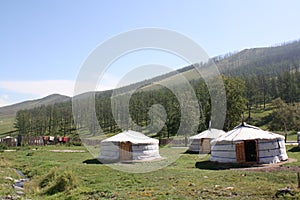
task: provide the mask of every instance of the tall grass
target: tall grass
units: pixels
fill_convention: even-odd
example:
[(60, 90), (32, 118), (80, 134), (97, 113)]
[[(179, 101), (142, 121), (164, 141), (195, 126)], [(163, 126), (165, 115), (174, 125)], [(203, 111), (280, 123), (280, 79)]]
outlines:
[(68, 192), (77, 187), (78, 183), (79, 183), (78, 179), (75, 174), (71, 171), (67, 169), (62, 169), (57, 167), (53, 167), (48, 173), (39, 179), (35, 181), (32, 181), (29, 185), (28, 183), (27, 188), (31, 193), (38, 194), (36, 193), (47, 195), (52, 195), (63, 192)]

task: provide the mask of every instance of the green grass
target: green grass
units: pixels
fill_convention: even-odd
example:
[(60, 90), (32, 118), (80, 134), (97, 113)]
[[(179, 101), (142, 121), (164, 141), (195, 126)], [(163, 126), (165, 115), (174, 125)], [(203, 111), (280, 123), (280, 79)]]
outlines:
[(268, 125), (269, 125), (268, 121), (266, 120), (267, 116), (273, 112), (273, 109), (270, 104), (266, 105), (266, 109), (265, 110), (261, 107), (255, 108), (256, 107), (252, 107), (251, 112), (251, 124), (259, 127), (265, 130), (268, 129)]
[(6, 133), (11, 131), (14, 130), (15, 130), (14, 127), (15, 116), (13, 115), (4, 115), (0, 116), (0, 138), (3, 135), (7, 135)]
[[(236, 199), (272, 199), (278, 189), (288, 186), (294, 189), (296, 197), (300, 198), (300, 191), (296, 189), (297, 185), (296, 173), (291, 171), (265, 172), (255, 172), (235, 170), (210, 170), (209, 166), (205, 167), (201, 169), (197, 163), (205, 162), (209, 157), (200, 157), (196, 154), (182, 154), (178, 160), (170, 165), (159, 170), (147, 173), (129, 173), (115, 170), (105, 165), (94, 162), (84, 162), (93, 160), (93, 158), (88, 152), (82, 153), (62, 153), (50, 152), (47, 150), (56, 149), (73, 149), (84, 150), (84, 147), (49, 146), (45, 147), (39, 147), (35, 150), (31, 147), (26, 147), (20, 148), (15, 152), (4, 152), (0, 153), (1, 164), (0, 175), (0, 197), (13, 192), (9, 187), (1, 187), (9, 182), (3, 178), (9, 176), (18, 177), (13, 169), (19, 169), (32, 179), (26, 186), (26, 198), (35, 199), (106, 199), (110, 198), (115, 199), (223, 199), (227, 198)], [(300, 160), (300, 153), (297, 148), (288, 147), (292, 151), (287, 153), (291, 156)], [(66, 189), (58, 190), (56, 186), (60, 184)], [(299, 166), (300, 161), (288, 165)], [(131, 164), (126, 164), (136, 167), (141, 167), (141, 165)], [(69, 181), (76, 184), (69, 184)]]
[[(271, 106), (271, 104), (266, 104), (266, 108), (264, 111), (263, 107), (257, 107), (259, 108), (252, 107), (251, 114), (251, 119), (250, 124), (256, 126), (257, 126), (264, 130), (268, 130), (269, 123), (270, 123), (267, 118), (267, 116), (271, 114), (274, 110), (274, 107)], [(287, 141), (297, 141), (297, 132), (294, 130), (290, 130), (285, 133), (284, 131), (272, 131), (272, 132), (280, 134), (284, 136), (287, 134)], [(246, 117), (246, 112), (245, 115)]]

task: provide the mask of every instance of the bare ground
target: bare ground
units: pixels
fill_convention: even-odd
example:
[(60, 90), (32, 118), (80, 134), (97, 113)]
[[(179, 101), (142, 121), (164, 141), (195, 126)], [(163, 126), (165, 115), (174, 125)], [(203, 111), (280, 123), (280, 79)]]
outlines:
[(300, 166), (283, 166), (284, 164), (289, 163), (295, 162), (298, 160), (291, 158), (290, 158), (286, 161), (274, 164), (264, 164), (257, 166), (250, 167), (244, 168), (240, 168), (230, 169), (233, 170), (237, 170), (250, 171), (267, 172), (285, 171), (289, 171), (300, 172)]

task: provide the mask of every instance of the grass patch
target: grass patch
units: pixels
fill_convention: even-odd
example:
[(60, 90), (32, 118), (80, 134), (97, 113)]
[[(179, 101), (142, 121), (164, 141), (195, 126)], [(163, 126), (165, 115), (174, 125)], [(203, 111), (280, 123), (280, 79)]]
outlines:
[(44, 194), (51, 195), (58, 193), (63, 192), (69, 191), (73, 189), (77, 186), (77, 181), (78, 183), (77, 177), (71, 171), (58, 169), (59, 168), (53, 167), (47, 175), (41, 179), (39, 183), (40, 188), (44, 189)]
[[(6, 133), (16, 129), (14, 127), (15, 116), (13, 115), (0, 115), (0, 137), (8, 135)], [(17, 134), (15, 133), (14, 133), (15, 135)]]
[[(224, 199), (228, 198), (233, 199), (272, 199), (279, 188), (291, 187), (295, 195), (293, 198), (300, 198), (300, 193), (297, 188), (297, 173), (292, 171), (260, 172), (233, 170), (224, 167), (223, 163), (217, 167), (223, 167), (223, 170), (210, 170), (217, 165), (207, 161), (209, 156), (193, 154), (182, 153), (180, 158), (168, 166), (156, 171), (145, 173), (128, 173), (112, 169), (106, 165), (97, 163), (93, 157), (87, 152), (77, 153), (69, 153), (49, 152), (49, 150), (56, 149), (85, 150), (84, 147), (72, 146), (74, 147), (47, 146), (45, 147), (40, 147), (30, 156), (26, 156), (33, 149), (25, 148), (21, 148), (15, 152), (6, 152), (0, 153), (1, 160), (0, 171), (5, 171), (5, 174), (0, 174), (1, 185), (4, 176), (11, 169), (14, 168), (20, 169), (23, 173), (31, 178), (30, 182), (25, 184), (26, 190), (26, 198), (33, 199), (146, 199)], [(298, 162), (288, 163), (288, 165), (300, 166), (300, 150), (295, 147), (288, 147), (288, 153), (289, 157), (298, 159)], [(133, 167), (142, 167), (147, 166), (147, 162), (142, 165), (136, 164), (132, 164)], [(290, 198), (288, 193), (284, 198)], [(163, 151), (170, 151), (173, 149), (166, 149)], [(198, 165), (201, 163), (202, 167)]]

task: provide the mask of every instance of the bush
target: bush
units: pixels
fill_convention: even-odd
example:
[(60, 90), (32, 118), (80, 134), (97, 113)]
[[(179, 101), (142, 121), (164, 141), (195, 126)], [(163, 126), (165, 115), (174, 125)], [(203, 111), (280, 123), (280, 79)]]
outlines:
[(58, 193), (67, 191), (71, 190), (77, 186), (78, 180), (74, 173), (70, 171), (66, 170), (61, 170), (55, 167), (51, 169), (49, 173), (44, 176), (40, 181), (39, 183), (39, 187), (44, 190), (44, 194), (52, 195)]
[(6, 143), (0, 143), (0, 151), (2, 151), (8, 149), (8, 147)]
[(82, 146), (82, 143), (77, 141), (69, 141), (71, 142), (67, 142), (66, 145), (67, 146)]
[(33, 156), (34, 152), (29, 152), (25, 155), (28, 156)]

